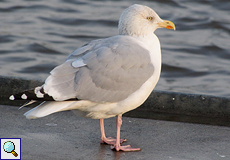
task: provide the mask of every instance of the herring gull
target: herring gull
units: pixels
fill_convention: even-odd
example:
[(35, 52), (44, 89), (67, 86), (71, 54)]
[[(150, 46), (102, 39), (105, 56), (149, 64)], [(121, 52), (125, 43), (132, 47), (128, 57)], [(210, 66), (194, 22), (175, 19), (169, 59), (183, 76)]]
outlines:
[[(20, 93), (10, 96), (10, 100), (15, 100), (24, 99), (33, 101), (43, 101), (41, 104), (25, 113), (26, 118), (33, 119), (43, 117), (53, 113), (68, 110), (74, 110), (82, 116), (100, 120), (101, 136), (101, 143), (111, 144), (111, 149), (118, 151), (137, 151), (141, 148), (133, 148), (129, 145), (120, 145), (127, 139), (120, 139), (120, 129), (122, 122), (122, 114), (139, 107), (148, 97), (156, 85), (159, 79), (161, 70), (161, 54), (160, 43), (154, 32), (157, 28), (175, 29), (175, 25), (171, 21), (163, 20), (150, 8), (146, 6), (135, 4), (125, 9), (120, 17), (118, 26), (119, 34), (111, 37), (92, 41), (75, 50), (69, 55), (64, 63), (53, 69), (43, 85), (31, 90), (24, 91)], [(104, 119), (108, 118), (117, 116), (116, 124), (117, 126), (117, 135), (116, 139), (106, 137), (104, 129)]]

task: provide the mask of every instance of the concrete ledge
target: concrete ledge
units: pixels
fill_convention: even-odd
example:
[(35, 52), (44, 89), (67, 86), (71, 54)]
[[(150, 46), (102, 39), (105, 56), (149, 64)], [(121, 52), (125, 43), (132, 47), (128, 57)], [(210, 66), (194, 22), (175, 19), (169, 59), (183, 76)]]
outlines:
[[(217, 97), (205, 95), (200, 95), (179, 93), (173, 92), (153, 91), (152, 93), (145, 103), (140, 107), (136, 109), (125, 114), (124, 116), (139, 118), (157, 119), (164, 120), (177, 121), (184, 122), (199, 123), (230, 126), (230, 99), (223, 97)], [(19, 106), (25, 103), (25, 101), (9, 101), (8, 97), (13, 94), (27, 89), (33, 88), (44, 83), (40, 81), (19, 79), (17, 78), (0, 77), (0, 104), (9, 105), (14, 105)]]
[(10, 101), (9, 98), (10, 95), (20, 92), (27, 89), (30, 89), (43, 84), (43, 82), (42, 81), (30, 80), (16, 78), (4, 77), (0, 77), (0, 104), (5, 105), (11, 105), (20, 106), (26, 102), (27, 101)]
[(230, 99), (223, 97), (217, 97), (205, 95), (186, 94), (182, 93), (168, 92), (157, 91), (153, 91), (152, 93), (146, 101), (142, 106), (136, 109), (125, 114), (125, 116), (139, 118), (143, 118), (174, 121), (182, 122), (199, 123), (206, 124), (219, 125), (230, 126)]

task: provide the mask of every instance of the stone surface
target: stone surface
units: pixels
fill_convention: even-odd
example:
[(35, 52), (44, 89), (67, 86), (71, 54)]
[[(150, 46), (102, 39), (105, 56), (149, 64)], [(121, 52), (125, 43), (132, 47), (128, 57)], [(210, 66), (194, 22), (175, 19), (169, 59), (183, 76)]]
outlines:
[[(182, 93), (170, 92), (156, 91), (154, 90), (144, 104), (135, 110), (129, 112), (124, 115), (129, 117), (140, 118), (154, 119), (174, 121), (195, 123), (210, 124), (217, 125), (230, 126), (230, 99), (223, 97), (217, 97), (205, 95), (186, 94)], [(13, 94), (24, 90), (33, 88), (37, 86), (42, 85), (43, 82), (34, 80), (27, 80), (15, 78), (0, 77), (0, 104), (9, 105), (20, 106), (27, 102), (25, 101), (10, 101), (9, 96)]]
[[(140, 147), (142, 150), (138, 152), (117, 152), (110, 150), (109, 145), (100, 145), (100, 139), (99, 120), (94, 120), (77, 117), (70, 111), (56, 113), (40, 119), (32, 120), (28, 120), (22, 115), (30, 108), (23, 108), (18, 111), (18, 107), (0, 105), (0, 138), (22, 138), (22, 160), (28, 160), (32, 159), (41, 160), (48, 159), (52, 160), (73, 159), (86, 160), (90, 159), (107, 160), (135, 160), (188, 160), (230, 160), (230, 127), (183, 123), (147, 119), (123, 117), (123, 124), (121, 130), (121, 137), (128, 139), (124, 144), (130, 144), (134, 147)], [(116, 133), (116, 129), (115, 118), (105, 119), (106, 135), (115, 137)]]

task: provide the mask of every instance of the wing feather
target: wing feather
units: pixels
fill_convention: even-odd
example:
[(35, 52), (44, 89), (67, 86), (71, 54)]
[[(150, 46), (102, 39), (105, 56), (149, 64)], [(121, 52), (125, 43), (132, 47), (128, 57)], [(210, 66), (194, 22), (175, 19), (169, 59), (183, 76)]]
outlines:
[(136, 91), (152, 76), (154, 69), (150, 59), (149, 51), (144, 48), (135, 41), (134, 38), (125, 36), (116, 36), (103, 40), (93, 41), (89, 44), (73, 52), (65, 63), (55, 68), (47, 79), (44, 85), (44, 92), (51, 96), (56, 100), (60, 101), (74, 98), (87, 100), (100, 103), (109, 102), (117, 102), (123, 100)]

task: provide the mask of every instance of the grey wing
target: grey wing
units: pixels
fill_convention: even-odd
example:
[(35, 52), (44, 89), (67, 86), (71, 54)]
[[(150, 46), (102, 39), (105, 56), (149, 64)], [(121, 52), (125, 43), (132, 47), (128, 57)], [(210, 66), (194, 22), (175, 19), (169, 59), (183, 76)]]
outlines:
[(72, 52), (67, 58), (66, 60), (75, 59), (80, 57), (84, 55), (90, 51), (94, 46), (95, 48), (95, 44), (101, 43), (99, 42), (103, 40), (101, 39), (97, 39), (99, 40), (95, 40), (91, 42), (86, 44)]
[(65, 100), (74, 98), (101, 103), (106, 102), (117, 102), (125, 99), (137, 90), (152, 76), (154, 69), (150, 59), (149, 52), (139, 45), (129, 39), (121, 38), (111, 38), (98, 42), (82, 56), (75, 59), (70, 59), (60, 66), (59, 66), (52, 71), (50, 77), (48, 77), (44, 86), (44, 91), (54, 98), (56, 100)]

